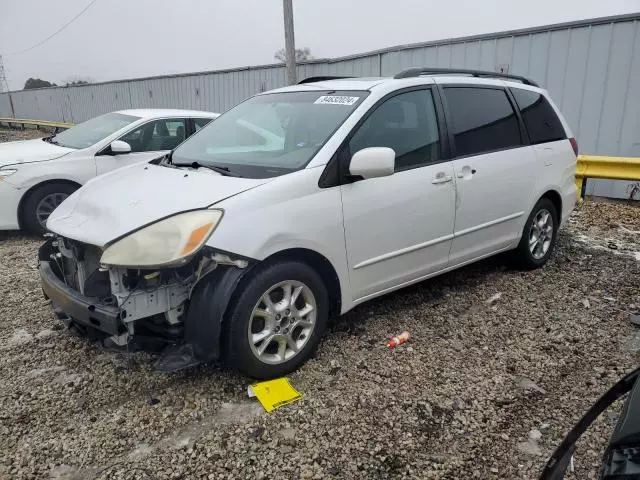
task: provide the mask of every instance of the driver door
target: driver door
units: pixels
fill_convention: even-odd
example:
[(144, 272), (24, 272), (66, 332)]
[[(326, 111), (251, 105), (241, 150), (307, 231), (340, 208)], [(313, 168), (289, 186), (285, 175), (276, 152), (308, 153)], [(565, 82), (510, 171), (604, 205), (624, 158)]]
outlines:
[(96, 158), (96, 167), (98, 176), (115, 169), (138, 163), (147, 162), (169, 152), (183, 141), (186, 136), (186, 118), (170, 118), (150, 121), (125, 134), (118, 139), (130, 145), (132, 152), (115, 154), (108, 147), (98, 154)]
[(442, 151), (443, 139), (438, 127), (438, 113), (431, 88), (423, 88), (406, 91), (388, 99), (378, 106), (357, 129), (348, 143), (348, 158), (359, 150), (369, 147), (390, 147), (396, 152), (395, 172), (391, 176), (354, 181), (341, 186), (345, 235), (351, 286), (355, 303), (418, 280), (447, 267), (454, 226), (455, 193), (452, 163), (444, 158)]

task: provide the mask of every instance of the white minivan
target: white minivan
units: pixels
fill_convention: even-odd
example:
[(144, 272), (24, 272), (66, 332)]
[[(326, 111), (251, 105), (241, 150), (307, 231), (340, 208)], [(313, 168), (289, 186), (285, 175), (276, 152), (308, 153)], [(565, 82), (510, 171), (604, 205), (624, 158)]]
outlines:
[(401, 72), (393, 78), (314, 78), (293, 86), (261, 93), (234, 107), (162, 158), (109, 173), (90, 181), (64, 201), (50, 216), (46, 225), (53, 235), (39, 251), (39, 268), (44, 290), (58, 316), (70, 327), (116, 346), (151, 338), (167, 343), (155, 366), (166, 371), (218, 359), (254, 378), (272, 378), (291, 372), (311, 356), (330, 319), (370, 299), (509, 249), (524, 268), (541, 267), (550, 257), (560, 225), (567, 219), (576, 201), (575, 175), (577, 147), (567, 124), (545, 91), (526, 78), (488, 72), (415, 68)]

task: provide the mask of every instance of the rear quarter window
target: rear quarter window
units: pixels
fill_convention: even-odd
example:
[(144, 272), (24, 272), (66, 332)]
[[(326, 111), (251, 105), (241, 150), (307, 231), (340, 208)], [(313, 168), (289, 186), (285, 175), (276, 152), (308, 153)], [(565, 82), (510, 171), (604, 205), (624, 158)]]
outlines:
[(566, 139), (566, 133), (555, 111), (543, 94), (537, 92), (516, 88), (512, 88), (512, 92), (522, 116), (531, 144), (537, 144)]
[(457, 156), (477, 155), (489, 152), (522, 146), (522, 141), (517, 117), (505, 90), (499, 89), (476, 87), (445, 87), (444, 91), (451, 118), (451, 129), (453, 133)]

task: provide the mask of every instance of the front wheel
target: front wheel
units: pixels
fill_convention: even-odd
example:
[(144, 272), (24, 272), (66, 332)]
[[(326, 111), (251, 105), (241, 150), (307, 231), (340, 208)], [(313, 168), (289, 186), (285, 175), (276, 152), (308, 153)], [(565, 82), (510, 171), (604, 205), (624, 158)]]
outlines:
[(329, 313), (329, 302), (327, 290), (319, 274), (309, 266), (301, 262), (283, 261), (264, 267), (259, 267), (243, 285), (226, 315), (223, 350), (226, 364), (251, 377), (262, 379), (279, 377), (288, 374), (304, 363), (313, 353), (326, 327)]
[(22, 210), (22, 218), (25, 229), (31, 233), (36, 234), (41, 234), (46, 232), (46, 222), (51, 213), (70, 195), (79, 187), (65, 183), (49, 183), (38, 187), (28, 194)]
[(523, 268), (529, 270), (541, 267), (547, 262), (551, 255), (556, 242), (559, 222), (558, 221), (558, 213), (553, 203), (547, 198), (542, 198), (536, 204), (526, 222), (520, 242), (515, 252), (515, 256), (518, 264)]

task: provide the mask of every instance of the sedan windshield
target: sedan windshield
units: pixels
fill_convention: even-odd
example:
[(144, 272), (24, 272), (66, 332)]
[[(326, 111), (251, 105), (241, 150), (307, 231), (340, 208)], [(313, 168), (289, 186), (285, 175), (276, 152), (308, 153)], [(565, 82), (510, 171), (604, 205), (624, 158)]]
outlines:
[(79, 124), (71, 128), (56, 135), (50, 139), (51, 143), (66, 147), (78, 149), (86, 148), (91, 146), (139, 119), (140, 117), (118, 113), (108, 113)]
[(369, 93), (362, 91), (306, 91), (268, 94), (255, 96), (228, 111), (177, 148), (172, 155), (173, 165), (198, 165), (223, 167), (232, 173), (243, 177), (260, 178), (277, 176), (303, 168), (308, 164), (316, 153)]

